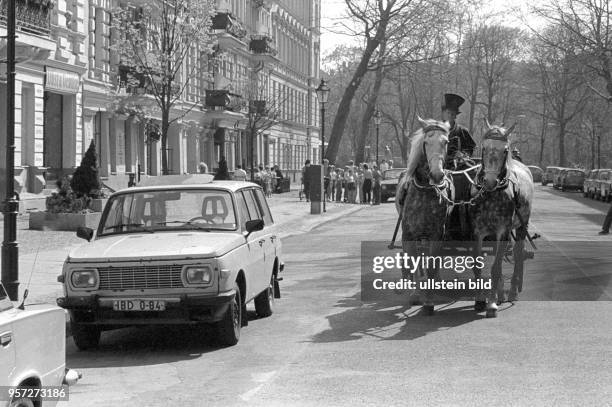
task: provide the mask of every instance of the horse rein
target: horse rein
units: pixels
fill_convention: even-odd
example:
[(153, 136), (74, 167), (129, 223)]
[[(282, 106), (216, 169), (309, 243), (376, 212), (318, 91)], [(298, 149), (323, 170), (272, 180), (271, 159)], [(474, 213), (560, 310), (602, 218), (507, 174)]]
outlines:
[[(504, 151), (504, 157), (503, 159), (504, 165), (498, 173), (498, 181), (495, 187), (491, 190), (484, 190), (482, 175), (488, 173), (495, 172), (495, 170), (489, 170), (485, 169), (484, 158), (483, 156), (484, 148), (481, 152), (481, 167), (476, 176), (476, 181), (472, 184), (485, 192), (492, 192), (506, 189), (509, 184), (507, 162), (509, 150), (509, 146), (507, 144)], [(508, 142), (508, 137), (500, 132), (499, 129), (491, 129), (484, 135), (483, 140), (492, 140)], [(499, 178), (502, 173), (505, 173), (504, 177), (500, 180)]]

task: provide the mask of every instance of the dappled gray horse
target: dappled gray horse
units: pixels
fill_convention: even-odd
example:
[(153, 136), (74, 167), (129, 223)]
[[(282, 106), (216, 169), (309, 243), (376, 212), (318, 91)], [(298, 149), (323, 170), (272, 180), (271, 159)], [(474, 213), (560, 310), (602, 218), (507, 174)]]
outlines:
[(487, 317), (496, 317), (499, 303), (504, 302), (504, 295), (502, 269), (502, 261), (513, 232), (516, 241), (513, 249), (514, 269), (509, 296), (510, 301), (518, 300), (518, 293), (522, 287), (523, 263), (525, 258), (524, 241), (528, 233), (527, 228), (531, 211), (534, 189), (531, 172), (524, 164), (512, 158), (509, 137), (515, 125), (507, 130), (500, 126), (492, 126), (487, 122), (488, 130), (483, 138), (482, 151), (482, 164), (476, 179), (476, 185), (473, 189), (474, 194), (481, 194), (480, 198), (471, 210), (473, 226), (476, 237), (476, 256), (481, 255), (483, 240), (490, 235), (495, 241), (495, 259), (491, 271), (492, 287), (487, 299), (486, 310)]

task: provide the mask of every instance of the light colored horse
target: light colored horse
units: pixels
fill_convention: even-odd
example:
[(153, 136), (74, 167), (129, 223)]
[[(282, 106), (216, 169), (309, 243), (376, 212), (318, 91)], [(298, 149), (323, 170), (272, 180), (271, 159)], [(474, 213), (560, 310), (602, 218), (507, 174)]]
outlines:
[[(420, 255), (421, 251), (417, 251), (417, 242), (424, 242), (427, 247), (425, 255), (435, 255), (440, 249), (441, 243), (444, 238), (445, 223), (452, 207), (448, 205), (448, 201), (441, 198), (439, 194), (444, 194), (452, 201), (454, 194), (452, 180), (448, 177), (443, 168), (446, 157), (449, 127), (448, 123), (431, 120), (418, 119), (422, 127), (413, 136), (407, 169), (400, 179), (396, 193), (396, 207), (402, 218), (402, 250), (410, 256)], [(433, 315), (433, 290), (425, 290), (426, 298), (423, 304), (423, 310), (426, 314)], [(427, 269), (427, 277), (432, 279), (436, 277), (437, 270)]]
[[(513, 233), (516, 241), (513, 249), (514, 269), (509, 296), (509, 301), (515, 301), (522, 286), (523, 264), (525, 259), (524, 252), (524, 241), (528, 233), (527, 228), (530, 216), (534, 191), (533, 179), (530, 171), (524, 164), (512, 158), (509, 137), (515, 125), (507, 130), (500, 126), (492, 126), (487, 122), (488, 130), (483, 138), (482, 151), (482, 164), (476, 181), (482, 195), (472, 210), (472, 219), (474, 231), (477, 238), (475, 250), (477, 256), (481, 255), (483, 240), (488, 236), (495, 238), (495, 258), (491, 271), (492, 287), (487, 299), (486, 310), (487, 317), (496, 317), (499, 304), (504, 301), (504, 295), (502, 269), (502, 261)], [(476, 195), (476, 186), (472, 191)]]

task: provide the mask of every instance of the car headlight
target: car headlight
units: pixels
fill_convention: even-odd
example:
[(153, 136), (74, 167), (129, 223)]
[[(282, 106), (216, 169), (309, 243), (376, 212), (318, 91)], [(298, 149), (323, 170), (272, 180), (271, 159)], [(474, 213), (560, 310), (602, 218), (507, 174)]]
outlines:
[(211, 268), (208, 266), (186, 266), (183, 270), (183, 278), (184, 282), (188, 285), (210, 285), (212, 282), (213, 274)]
[(73, 288), (78, 289), (93, 289), (97, 288), (99, 279), (98, 277), (98, 273), (96, 269), (85, 269), (81, 270), (74, 270), (72, 271), (70, 280)]

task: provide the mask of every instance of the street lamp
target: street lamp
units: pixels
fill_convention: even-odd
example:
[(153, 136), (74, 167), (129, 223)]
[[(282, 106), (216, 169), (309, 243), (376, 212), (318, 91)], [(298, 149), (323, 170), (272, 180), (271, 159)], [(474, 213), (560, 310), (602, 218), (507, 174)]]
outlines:
[(315, 90), (320, 105), (321, 135), (321, 159), (322, 173), (321, 185), (322, 187), (321, 200), (323, 204), (323, 212), (326, 212), (325, 203), (324, 178), (325, 174), (324, 175), (325, 167), (324, 169), (325, 147), (325, 106), (328, 100), (330, 89), (327, 85), (325, 80), (321, 79), (319, 86)]
[(15, 132), (15, 42), (16, 18), (15, 13), (16, 9), (15, 0), (8, 0), (7, 5), (6, 35), (7, 47), (6, 55), (7, 93), (6, 144), (6, 167), (5, 176), (6, 188), (4, 205), (3, 209), (4, 235), (1, 251), (2, 255), (1, 266), (1, 281), (5, 288), (10, 299), (14, 301), (18, 300), (18, 246), (16, 234), (16, 225), (18, 210), (18, 202), (15, 197), (14, 180)]
[(381, 122), (382, 118), (381, 113), (377, 108), (374, 113), (374, 119), (376, 126), (376, 164), (378, 167), (379, 163), (379, 129)]

